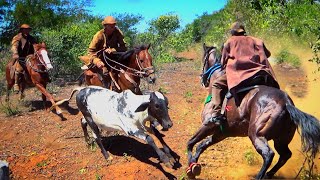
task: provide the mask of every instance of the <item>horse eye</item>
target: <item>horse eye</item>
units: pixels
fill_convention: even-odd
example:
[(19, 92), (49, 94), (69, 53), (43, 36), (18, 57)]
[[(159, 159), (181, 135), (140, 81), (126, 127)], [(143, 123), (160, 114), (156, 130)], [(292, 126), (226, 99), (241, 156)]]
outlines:
[(157, 109), (160, 107), (157, 103), (155, 106), (156, 110)]

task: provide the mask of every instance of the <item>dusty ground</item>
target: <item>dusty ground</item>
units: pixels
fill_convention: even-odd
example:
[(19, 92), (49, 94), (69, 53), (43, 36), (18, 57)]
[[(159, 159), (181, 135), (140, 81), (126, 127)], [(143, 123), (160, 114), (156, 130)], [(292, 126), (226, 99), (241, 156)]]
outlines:
[[(158, 68), (158, 78), (157, 85), (146, 87), (155, 90), (161, 89), (169, 99), (170, 113), (174, 125), (165, 135), (164, 139), (167, 143), (180, 157), (180, 164), (174, 169), (169, 169), (160, 163), (154, 150), (145, 143), (132, 138), (120, 135), (110, 135), (104, 134), (104, 140), (105, 146), (110, 146), (109, 151), (114, 160), (106, 161), (103, 157), (98, 147), (93, 145), (89, 147), (85, 144), (80, 123), (80, 115), (77, 110), (73, 99), (71, 105), (72, 109), (65, 109), (64, 117), (68, 120), (62, 121), (56, 114), (41, 109), (40, 94), (33, 88), (28, 90), (26, 101), (15, 104), (17, 96), (13, 96), (13, 107), (17, 107), (21, 112), (18, 116), (6, 117), (3, 111), (5, 106), (1, 105), (2, 109), (0, 116), (0, 159), (9, 162), (12, 175), (12, 179), (135, 179), (186, 179), (185, 171), (187, 162), (186, 157), (186, 143), (200, 125), (200, 114), (206, 94), (205, 90), (200, 86), (199, 76), (201, 68), (200, 60), (192, 58), (198, 55), (186, 53), (186, 58), (192, 60), (176, 63), (166, 64)], [(261, 167), (262, 159), (255, 151), (248, 138), (238, 137), (236, 138), (229, 138), (210, 147), (199, 159), (203, 167), (199, 179), (252, 179)], [(320, 83), (319, 76), (312, 73), (313, 67), (308, 63), (304, 63), (302, 71), (283, 67), (276, 67), (275, 70), (282, 88), (288, 92), (300, 109), (313, 115), (320, 119), (317, 103), (319, 96), (318, 92)], [(294, 154), (286, 165), (276, 174), (276, 178), (294, 178), (299, 170), (303, 161), (300, 146), (300, 138), (297, 133), (290, 147)], [(50, 91), (54, 93), (57, 99), (67, 98), (75, 85), (68, 85), (61, 88), (55, 88), (51, 86)], [(319, 166), (320, 159), (318, 155), (316, 162), (316, 172), (320, 173)], [(278, 156), (274, 160), (274, 164)]]

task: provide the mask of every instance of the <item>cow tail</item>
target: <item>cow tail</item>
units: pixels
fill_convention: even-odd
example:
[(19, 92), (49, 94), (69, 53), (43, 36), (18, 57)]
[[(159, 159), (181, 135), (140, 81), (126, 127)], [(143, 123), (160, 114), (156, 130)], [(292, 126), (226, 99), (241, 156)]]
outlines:
[(73, 90), (69, 98), (70, 99), (64, 99), (59, 101), (54, 104), (59, 105), (60, 105), (64, 103), (65, 102), (69, 102), (75, 93), (87, 87), (78, 87), (74, 89)]
[(309, 114), (303, 112), (290, 103), (288, 104), (287, 102), (286, 106), (287, 110), (289, 113), (294, 123), (299, 127), (301, 132), (300, 133), (303, 150), (303, 151), (307, 153), (311, 153), (311, 157), (315, 157), (319, 151), (320, 149), (320, 122), (313, 116)]

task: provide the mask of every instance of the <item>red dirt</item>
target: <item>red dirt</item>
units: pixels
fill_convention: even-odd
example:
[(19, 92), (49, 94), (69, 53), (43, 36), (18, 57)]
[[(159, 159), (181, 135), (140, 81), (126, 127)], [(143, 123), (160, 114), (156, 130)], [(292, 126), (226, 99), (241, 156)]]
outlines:
[[(11, 117), (0, 114), (0, 160), (8, 160), (12, 174), (12, 179), (140, 179), (186, 179), (185, 171), (187, 162), (186, 155), (186, 143), (200, 125), (200, 115), (207, 92), (200, 86), (199, 76), (201, 69), (200, 60), (191, 60), (183, 62), (166, 64), (158, 68), (158, 75), (157, 84), (148, 88), (155, 90), (161, 89), (169, 99), (170, 115), (175, 125), (165, 134), (164, 140), (180, 157), (181, 166), (176, 169), (170, 169), (159, 163), (157, 156), (151, 147), (136, 139), (120, 135), (108, 135), (104, 133), (103, 141), (109, 148), (110, 155), (114, 158), (110, 161), (106, 161), (97, 146), (88, 147), (85, 142), (80, 124), (80, 114), (74, 109), (65, 110), (64, 115), (67, 120), (63, 121), (55, 114), (41, 109), (40, 94), (33, 88), (27, 90), (26, 103), (19, 103), (19, 109), (23, 112), (19, 115)], [(246, 179), (253, 178), (261, 168), (262, 159), (255, 151), (248, 138), (236, 137), (227, 139), (208, 148), (198, 161), (202, 164), (202, 174), (198, 177), (202, 179)], [(289, 86), (293, 99), (304, 98), (314, 83), (320, 83), (317, 81), (309, 81), (303, 73), (294, 70), (290, 71), (275, 67), (282, 88)], [(276, 174), (276, 178), (294, 178), (304, 160), (300, 152), (300, 138), (297, 134), (290, 146), (293, 152), (293, 156), (283, 168)], [(59, 99), (66, 98), (75, 86), (69, 85), (62, 88), (52, 89), (56, 91), (55, 97)], [(73, 98), (70, 104), (71, 107), (76, 108)], [(312, 114), (320, 119), (320, 113)], [(252, 159), (252, 165), (248, 165), (248, 159)], [(17, 100), (17, 94), (12, 98)], [(309, 109), (304, 106), (303, 110)], [(297, 104), (299, 108), (303, 105)], [(320, 161), (318, 156), (316, 162)], [(305, 82), (299, 84), (296, 82)], [(274, 160), (274, 164), (278, 156)]]

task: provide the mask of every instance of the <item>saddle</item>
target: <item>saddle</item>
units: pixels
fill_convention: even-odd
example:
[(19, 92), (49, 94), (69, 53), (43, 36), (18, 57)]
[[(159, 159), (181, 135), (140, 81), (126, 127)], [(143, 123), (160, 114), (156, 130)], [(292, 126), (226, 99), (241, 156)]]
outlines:
[(226, 108), (228, 99), (230, 99), (233, 97), (234, 97), (236, 106), (239, 107), (242, 101), (242, 100), (249, 91), (253, 89), (257, 88), (261, 85), (269, 86), (272, 87), (280, 89), (279, 84), (268, 74), (262, 73), (260, 73), (255, 76), (251, 78), (250, 78), (242, 83), (241, 83), (239, 88), (229, 90), (226, 95), (223, 101), (221, 109), (221, 115), (224, 115), (225, 113)]

